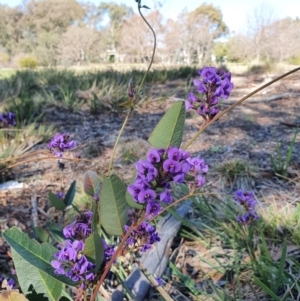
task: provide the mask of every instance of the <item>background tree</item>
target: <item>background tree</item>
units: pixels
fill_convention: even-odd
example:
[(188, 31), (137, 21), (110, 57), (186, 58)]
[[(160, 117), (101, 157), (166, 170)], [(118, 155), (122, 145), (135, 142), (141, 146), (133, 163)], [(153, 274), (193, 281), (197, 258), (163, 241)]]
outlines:
[(270, 37), (267, 33), (266, 29), (274, 20), (274, 12), (271, 6), (267, 5), (266, 3), (262, 3), (260, 6), (254, 9), (253, 13), (248, 16), (248, 27), (247, 25), (248, 30), (246, 34), (251, 42), (248, 45), (248, 53), (250, 52), (250, 57), (255, 57), (258, 62), (263, 58), (267, 57), (268, 55), (267, 47), (270, 42)]
[(14, 7), (16, 8), (11, 8), (5, 5), (0, 5), (0, 44), (6, 51), (10, 56), (14, 55), (21, 50), (17, 48), (22, 38), (22, 28), (21, 21), (23, 17), (23, 13), (20, 6)]
[(167, 30), (165, 43), (168, 50), (173, 53), (173, 59), (181, 61), (188, 64), (195, 62), (202, 64), (206, 62), (210, 62), (215, 40), (227, 34), (228, 30), (226, 25), (223, 20), (221, 10), (209, 4), (204, 3), (198, 7), (198, 8), (191, 12), (184, 11), (180, 14), (176, 23), (168, 21), (170, 26)]
[[(120, 33), (120, 49), (126, 56), (128, 61), (144, 62), (145, 60), (148, 61), (151, 57), (153, 49), (153, 35), (151, 31), (141, 18), (139, 15), (134, 14), (131, 18), (123, 22)], [(147, 19), (149, 23), (154, 30), (156, 34), (157, 42), (157, 48), (155, 60), (158, 61), (161, 55), (160, 51), (163, 40), (163, 32), (164, 28), (162, 24), (162, 20), (163, 18), (159, 11), (155, 9), (155, 10), (147, 14)]]
[(118, 55), (118, 49), (120, 38), (120, 30), (122, 25), (124, 21), (128, 19), (133, 15), (133, 11), (131, 7), (127, 6), (124, 4), (117, 4), (113, 2), (104, 2), (99, 5), (98, 10), (98, 14), (104, 16), (108, 16), (109, 20), (108, 24), (103, 28), (102, 33), (102, 37), (104, 42), (106, 43), (108, 52), (112, 55), (117, 62), (119, 60)]
[(300, 54), (300, 20), (294, 20), (290, 18), (284, 18), (286, 19), (277, 20), (272, 23), (265, 28), (265, 33), (267, 37), (268, 42), (266, 46), (266, 51), (269, 57), (274, 60), (281, 62), (288, 59), (296, 56)]
[(67, 29), (67, 28), (73, 24), (82, 22), (85, 16), (85, 12), (82, 6), (76, 0), (66, 0), (62, 1), (58, 0), (38, 0), (40, 1), (30, 0), (25, 7), (25, 12), (23, 16), (22, 22), (24, 29), (24, 36), (26, 36), (26, 43), (27, 51), (35, 52), (38, 58), (40, 63), (50, 65), (56, 65), (58, 56), (57, 48), (61, 36)]
[(89, 62), (97, 60), (97, 45), (99, 44), (99, 40), (100, 36), (96, 30), (90, 27), (84, 26), (70, 26), (65, 33), (63, 33), (60, 39), (58, 46), (58, 51), (60, 55), (61, 62), (65, 65), (70, 65), (75, 64), (79, 65), (86, 61)]

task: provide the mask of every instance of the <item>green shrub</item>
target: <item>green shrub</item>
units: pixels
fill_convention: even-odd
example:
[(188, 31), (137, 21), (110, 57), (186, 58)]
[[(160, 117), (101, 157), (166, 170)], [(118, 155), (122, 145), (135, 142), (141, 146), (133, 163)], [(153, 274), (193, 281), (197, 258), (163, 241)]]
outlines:
[(290, 59), (290, 63), (296, 65), (300, 65), (300, 54), (296, 56), (295, 56)]
[(32, 56), (24, 56), (19, 59), (19, 63), (18, 61), (20, 67), (23, 68), (36, 69), (38, 65), (38, 62), (36, 58)]

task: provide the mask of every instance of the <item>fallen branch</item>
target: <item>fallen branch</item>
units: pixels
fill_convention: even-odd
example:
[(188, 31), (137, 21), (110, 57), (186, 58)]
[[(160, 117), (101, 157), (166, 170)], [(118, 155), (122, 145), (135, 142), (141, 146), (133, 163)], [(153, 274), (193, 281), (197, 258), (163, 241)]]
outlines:
[(280, 122), (280, 124), (285, 125), (291, 127), (293, 127), (300, 128), (300, 124), (296, 124), (287, 122)]

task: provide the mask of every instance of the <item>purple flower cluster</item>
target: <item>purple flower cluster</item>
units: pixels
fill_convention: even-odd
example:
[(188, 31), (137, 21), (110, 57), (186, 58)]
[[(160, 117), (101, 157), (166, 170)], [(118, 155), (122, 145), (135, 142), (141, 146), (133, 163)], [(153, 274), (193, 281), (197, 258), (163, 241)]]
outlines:
[[(157, 232), (155, 227), (149, 224), (144, 221), (141, 225), (139, 225), (136, 229), (132, 231), (127, 241), (127, 245), (130, 247), (139, 248), (141, 252), (145, 252), (149, 249), (151, 249), (151, 245), (152, 245), (156, 242), (160, 241), (160, 239)], [(126, 225), (125, 224), (124, 228), (126, 232), (128, 231), (130, 227)]]
[(245, 209), (246, 213), (237, 217), (237, 221), (242, 224), (249, 225), (251, 225), (254, 220), (258, 220), (259, 218), (255, 210), (255, 207), (257, 203), (252, 192), (248, 191), (238, 190), (234, 195), (234, 200), (239, 204)]
[(3, 274), (0, 278), (0, 288), (3, 287), (2, 282), (6, 280), (8, 286), (9, 286), (12, 290), (15, 285), (15, 280), (12, 278), (11, 278), (7, 280), (5, 276)]
[(48, 147), (53, 154), (59, 157), (62, 157), (64, 151), (69, 150), (75, 147), (76, 146), (76, 142), (74, 140), (70, 140), (70, 138), (69, 134), (63, 134), (57, 133), (51, 140), (48, 144)]
[(89, 261), (83, 253), (84, 248), (85, 244), (84, 241), (91, 233), (91, 228), (92, 212), (87, 212), (79, 215), (74, 222), (66, 226), (63, 230), (63, 234), (67, 239), (64, 245), (60, 247), (60, 251), (54, 254), (56, 259), (51, 261), (51, 266), (55, 269), (55, 273), (60, 275), (64, 275), (76, 282), (81, 281), (81, 289), (85, 288), (85, 282), (94, 280), (95, 276), (93, 270), (95, 267), (95, 265)]
[(1, 128), (6, 128), (10, 126), (15, 126), (16, 124), (15, 118), (16, 116), (14, 113), (10, 112), (6, 113), (1, 113), (0, 116), (0, 122)]
[(115, 245), (108, 245), (104, 239), (102, 241), (104, 249), (104, 264), (110, 260), (114, 254), (115, 252)]
[(187, 110), (194, 109), (201, 116), (207, 121), (209, 121), (218, 114), (219, 110), (218, 104), (220, 99), (227, 99), (234, 86), (231, 80), (231, 73), (218, 69), (214, 67), (205, 67), (197, 72), (202, 77), (199, 79), (194, 79), (194, 84), (197, 88), (198, 94), (200, 94), (198, 98), (194, 93), (190, 92), (188, 95), (188, 99), (184, 102)]
[(81, 240), (83, 240), (87, 238), (91, 233), (92, 212), (88, 211), (90, 212), (83, 213), (77, 216), (75, 221), (64, 228), (63, 231), (64, 236), (69, 239), (70, 238)]
[[(85, 245), (85, 241), (91, 233), (92, 212), (87, 212), (79, 215), (74, 222), (66, 226), (63, 230), (63, 235), (67, 238), (64, 245), (60, 246), (60, 251), (54, 254), (55, 260), (51, 260), (51, 265), (55, 270), (55, 274), (64, 275), (76, 282), (81, 282), (80, 286), (83, 290), (88, 283), (95, 279), (94, 269), (96, 265), (89, 261), (83, 253)], [(104, 248), (104, 260), (102, 264), (105, 264), (113, 255), (115, 251), (113, 246), (109, 245), (103, 240), (102, 240)]]
[(60, 251), (54, 254), (56, 260), (52, 260), (51, 263), (52, 267), (55, 268), (55, 273), (59, 275), (64, 275), (76, 282), (80, 281), (82, 290), (85, 286), (84, 282), (93, 280), (95, 276), (93, 270), (95, 267), (95, 265), (87, 260), (86, 256), (82, 254), (85, 245), (82, 241), (76, 240), (72, 242), (71, 240), (66, 240), (64, 246), (62, 246)]
[(166, 149), (158, 149), (152, 148), (147, 155), (147, 160), (140, 160), (135, 164), (137, 171), (135, 182), (131, 185), (128, 186), (128, 191), (136, 202), (145, 205), (146, 213), (154, 216), (158, 214), (161, 209), (160, 202), (167, 204), (172, 203), (171, 188), (170, 182), (178, 183), (182, 183), (186, 181), (186, 175), (188, 174), (192, 175), (193, 183), (196, 187), (202, 186), (205, 182), (204, 174), (208, 171), (208, 167), (205, 163), (203, 159), (197, 158), (191, 158), (189, 153), (175, 147), (170, 147)]

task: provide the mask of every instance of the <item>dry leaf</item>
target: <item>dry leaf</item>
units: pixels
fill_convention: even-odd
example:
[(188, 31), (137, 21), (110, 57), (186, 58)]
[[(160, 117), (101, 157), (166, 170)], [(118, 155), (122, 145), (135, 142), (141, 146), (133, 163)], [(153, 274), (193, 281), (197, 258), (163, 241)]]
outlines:
[(0, 301), (28, 301), (28, 299), (22, 294), (20, 294), (18, 290), (14, 290), (8, 291), (4, 290), (0, 292)]

